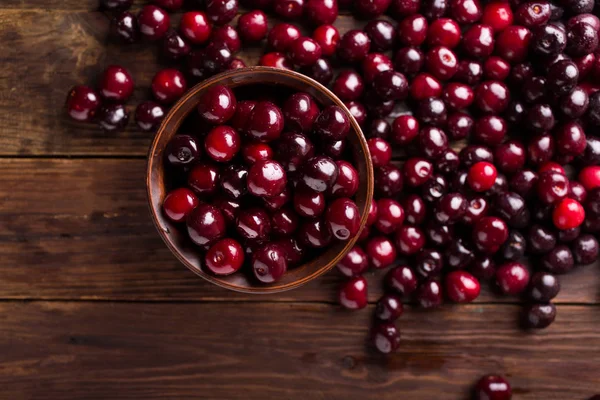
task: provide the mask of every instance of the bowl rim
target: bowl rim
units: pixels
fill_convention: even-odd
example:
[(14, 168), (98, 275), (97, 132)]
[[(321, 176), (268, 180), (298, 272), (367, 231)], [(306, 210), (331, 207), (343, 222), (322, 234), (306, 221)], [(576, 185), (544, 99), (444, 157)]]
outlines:
[[(373, 200), (374, 184), (374, 177), (373, 166), (366, 139), (359, 124), (346, 106), (332, 91), (312, 78), (294, 71), (271, 67), (255, 66), (226, 71), (206, 79), (189, 89), (180, 100), (175, 103), (164, 118), (156, 132), (148, 151), (146, 171), (146, 191), (149, 208), (153, 223), (161, 238), (170, 250), (183, 265), (197, 275), (213, 284), (237, 292), (255, 294), (277, 293), (297, 288), (317, 278), (332, 269), (345, 255), (354, 246), (366, 224), (369, 213), (370, 206)], [(246, 286), (236, 285), (223, 280), (227, 276), (222, 277), (208, 273), (192, 264), (179, 250), (168, 234), (161, 226), (158, 213), (162, 212), (161, 206), (154, 206), (153, 180), (156, 162), (163, 163), (162, 157), (159, 161), (155, 156), (160, 138), (167, 132), (166, 128), (180, 108), (189, 101), (201, 91), (224, 80), (249, 73), (286, 76), (288, 78), (299, 80), (316, 90), (321, 92), (344, 111), (350, 118), (351, 127), (355, 132), (363, 154), (367, 173), (366, 180), (366, 201), (361, 213), (360, 230), (354, 237), (346, 242), (343, 250), (339, 252), (325, 264), (306, 276), (284, 284), (275, 283), (258, 286)], [(179, 118), (172, 130), (177, 131), (188, 113), (183, 118)], [(302, 268), (305, 263), (294, 269)]]

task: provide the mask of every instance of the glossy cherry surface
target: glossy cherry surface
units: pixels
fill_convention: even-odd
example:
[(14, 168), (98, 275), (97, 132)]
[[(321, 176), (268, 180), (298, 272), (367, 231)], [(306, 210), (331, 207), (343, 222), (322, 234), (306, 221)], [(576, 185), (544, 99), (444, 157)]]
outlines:
[(253, 252), (251, 264), (254, 275), (258, 280), (264, 283), (271, 283), (276, 282), (281, 279), (287, 270), (287, 255), (282, 246), (275, 243), (270, 243), (257, 249), (257, 250)]
[(74, 86), (67, 96), (66, 105), (68, 115), (74, 120), (82, 122), (89, 122), (93, 120), (100, 105), (100, 100), (98, 94), (90, 88), (86, 86)]
[(198, 111), (200, 115), (206, 122), (217, 125), (218, 124), (223, 124), (233, 117), (236, 110), (237, 102), (232, 90), (222, 85), (215, 85), (208, 88), (201, 98), (198, 104)]
[(216, 275), (229, 275), (236, 272), (242, 267), (244, 260), (244, 252), (242, 246), (236, 241), (230, 238), (226, 238), (220, 240), (213, 244), (207, 252), (204, 259), (206, 267), (213, 273)]
[(163, 202), (163, 210), (166, 216), (173, 222), (183, 222), (192, 211), (192, 210), (198, 206), (199, 202), (195, 194), (187, 188), (178, 188), (168, 193)]
[(366, 279), (360, 275), (352, 278), (343, 284), (342, 285), (339, 290), (339, 303), (344, 307), (351, 310), (358, 310), (366, 307), (368, 299), (367, 297), (368, 293), (368, 285)]
[(153, 5), (145, 5), (138, 14), (138, 23), (141, 34), (148, 40), (155, 41), (164, 37), (169, 29), (170, 25), (170, 19), (169, 14), (162, 9)]
[(224, 237), (226, 230), (226, 224), (225, 219), (221, 211), (214, 206), (206, 203), (201, 203), (189, 214), (186, 220), (188, 235), (193, 242), (200, 246), (209, 246), (216, 241)]

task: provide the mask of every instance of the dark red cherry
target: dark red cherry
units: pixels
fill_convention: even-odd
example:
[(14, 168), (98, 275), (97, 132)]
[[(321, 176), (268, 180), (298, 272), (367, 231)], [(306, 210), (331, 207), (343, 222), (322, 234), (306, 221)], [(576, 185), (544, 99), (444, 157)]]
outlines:
[(334, 0), (305, 0), (304, 14), (310, 23), (316, 26), (328, 24), (333, 24), (338, 15), (338, 1)]
[(351, 163), (343, 160), (337, 160), (336, 163), (339, 172), (336, 180), (329, 193), (332, 197), (351, 197), (355, 195), (358, 189), (359, 183), (359, 178), (358, 173)]
[(295, 26), (291, 24), (285, 23), (279, 23), (274, 25), (269, 32), (267, 39), (268, 45), (274, 50), (278, 52), (286, 52), (291, 46), (294, 41), (298, 39), (301, 35), (299, 29)]
[(319, 113), (318, 107), (314, 99), (309, 95), (305, 93), (295, 93), (287, 99), (283, 105), (282, 110), (286, 125), (295, 130), (302, 132), (307, 132), (311, 130), (313, 124)]
[(553, 171), (548, 171), (540, 175), (537, 185), (537, 193), (540, 200), (546, 204), (553, 204), (567, 197), (569, 189), (569, 181), (564, 175)]
[(511, 25), (501, 31), (496, 38), (495, 45), (496, 54), (511, 63), (515, 63), (522, 62), (525, 58), (529, 49), (529, 44), (531, 40), (531, 32), (525, 27), (515, 25)]
[(262, 160), (254, 163), (250, 168), (247, 179), (248, 187), (248, 191), (253, 195), (261, 197), (273, 197), (278, 195), (285, 189), (287, 182), (286, 174), (282, 166), (278, 162), (271, 160)]
[(329, 61), (325, 58), (321, 58), (314, 64), (310, 66), (301, 69), (301, 73), (310, 77), (320, 83), (327, 86), (333, 78), (333, 69)]
[(412, 142), (414, 138), (418, 135), (419, 131), (419, 124), (418, 120), (414, 117), (410, 115), (399, 115), (392, 123), (392, 127), (391, 138), (394, 143), (402, 145)]
[(269, 142), (278, 138), (279, 138), (284, 126), (284, 118), (280, 109), (273, 103), (269, 101), (260, 101), (254, 107), (249, 116), (246, 126), (246, 130), (249, 136), (256, 140), (264, 142)]
[(467, 272), (463, 271), (451, 271), (445, 278), (445, 287), (447, 296), (454, 302), (459, 303), (466, 303), (471, 302), (479, 296), (480, 290), (480, 285), (478, 280), (473, 276)]
[(401, 299), (399, 296), (392, 294), (386, 294), (379, 299), (376, 306), (375, 311), (375, 315), (378, 320), (384, 321), (393, 322), (401, 316), (403, 312), (403, 307)]
[(180, 98), (187, 89), (187, 83), (183, 74), (178, 69), (163, 69), (154, 76), (152, 83), (152, 92), (156, 100), (164, 104), (171, 104)]
[(370, 48), (370, 40), (366, 33), (360, 30), (351, 30), (343, 35), (338, 48), (338, 56), (343, 60), (350, 63), (361, 61), (367, 56)]
[(484, 217), (475, 223), (473, 230), (473, 241), (479, 250), (485, 253), (490, 254), (496, 253), (508, 238), (508, 228), (506, 224), (502, 219), (494, 217)]
[(366, 271), (368, 267), (368, 261), (367, 256), (363, 249), (358, 246), (354, 246), (342, 259), (337, 265), (337, 267), (342, 274), (348, 277), (351, 277), (359, 275)]
[(269, 216), (262, 208), (251, 208), (246, 210), (239, 210), (236, 215), (236, 221), (235, 225), (237, 233), (244, 239), (256, 241), (262, 241), (268, 239), (271, 229), (271, 224)]
[(209, 38), (211, 33), (212, 27), (207, 16), (204, 12), (196, 11), (191, 11), (183, 14), (179, 26), (179, 30), (183, 37), (193, 44), (204, 44)]
[(461, 31), (457, 22), (449, 18), (440, 18), (433, 21), (428, 29), (427, 42), (431, 47), (438, 46), (444, 46), (451, 49), (456, 47), (460, 43), (461, 35)]
[(388, 142), (382, 139), (378, 138), (372, 138), (367, 141), (367, 143), (374, 167), (378, 167), (383, 166), (389, 164), (392, 155), (392, 151), (391, 147)]
[(526, 306), (523, 311), (523, 323), (526, 328), (531, 329), (543, 329), (549, 326), (555, 320), (556, 314), (556, 307), (551, 303), (546, 304), (534, 304)]
[(371, 339), (373, 344), (378, 351), (383, 354), (389, 354), (397, 350), (400, 344), (400, 333), (396, 326), (392, 323), (378, 323), (372, 328), (371, 335)]
[(237, 13), (238, 9), (238, 0), (208, 0), (206, 3), (206, 13), (208, 17), (214, 24), (221, 25), (228, 23), (233, 20)]
[(323, 248), (329, 245), (332, 240), (332, 235), (325, 223), (317, 219), (312, 220), (307, 220), (302, 222), (297, 232), (297, 237), (300, 243), (305, 246), (315, 248)]
[(334, 185), (339, 173), (338, 168), (334, 161), (330, 158), (325, 156), (316, 156), (307, 160), (302, 169), (302, 183), (312, 190), (319, 192), (324, 192)]
[(132, 13), (128, 11), (124, 11), (112, 19), (110, 31), (112, 36), (124, 43), (129, 44), (137, 42), (140, 38), (140, 34), (138, 22), (136, 16)]
[(413, 99), (418, 100), (423, 100), (430, 97), (438, 97), (442, 95), (442, 87), (440, 83), (436, 78), (429, 74), (425, 73), (421, 73), (413, 78), (410, 88), (410, 94)]
[(200, 164), (193, 167), (189, 173), (187, 181), (188, 186), (200, 195), (207, 195), (212, 194), (216, 191), (218, 182), (220, 178), (220, 171), (216, 166), (209, 164)]
[(113, 132), (124, 129), (128, 124), (130, 113), (123, 104), (105, 104), (99, 108), (96, 114), (96, 120), (105, 132)]
[(383, 72), (393, 70), (393, 64), (391, 60), (384, 54), (380, 53), (369, 53), (362, 61), (361, 65), (362, 69), (362, 74), (366, 82), (369, 83), (373, 82), (376, 77)]
[(253, 272), (256, 278), (263, 283), (274, 283), (281, 279), (287, 270), (287, 255), (283, 248), (279, 245), (274, 243), (270, 243), (258, 248), (254, 253), (253, 251), (251, 264)]
[(373, 51), (382, 52), (390, 50), (395, 43), (396, 37), (396, 32), (394, 26), (386, 20), (370, 20), (364, 28), (365, 33), (371, 38), (371, 48)]
[(294, 68), (292, 64), (285, 54), (277, 52), (271, 52), (265, 54), (261, 57), (259, 61), (259, 65), (264, 66), (283, 69), (288, 69), (290, 70)]
[(139, 128), (145, 131), (154, 131), (162, 121), (163, 117), (165, 116), (165, 112), (164, 108), (160, 105), (154, 102), (150, 101), (146, 101), (139, 104), (136, 109), (135, 116), (136, 122)]
[(236, 110), (236, 99), (232, 91), (227, 87), (220, 85), (216, 85), (208, 88), (201, 98), (198, 104), (198, 110), (201, 116), (205, 121), (216, 125), (225, 123), (231, 118), (232, 118)]
[(267, 209), (272, 211), (279, 209), (286, 204), (291, 201), (292, 197), (291, 191), (289, 187), (286, 187), (281, 193), (275, 196), (271, 197), (262, 197), (261, 200), (264, 205)]
[(231, 53), (236, 53), (240, 50), (241, 46), (241, 41), (238, 32), (230, 25), (225, 25), (223, 26), (214, 28), (212, 32), (211, 41), (216, 43), (220, 45), (223, 45), (229, 49)]
[(510, 262), (499, 266), (496, 272), (496, 279), (498, 286), (502, 293), (512, 295), (516, 295), (522, 293), (526, 288), (530, 280), (529, 272), (524, 265), (518, 262)]
[(294, 192), (293, 201), (295, 211), (302, 217), (314, 218), (320, 216), (324, 212), (326, 204), (324, 195), (323, 193), (315, 192), (309, 189), (301, 189)]
[[(497, 375), (486, 375), (479, 380), (475, 388), (475, 400), (510, 400), (512, 396), (511, 387), (506, 379)], [(490, 3), (490, 5), (499, 4), (506, 4), (504, 3)]]
[(440, 283), (434, 279), (430, 279), (420, 284), (416, 292), (416, 299), (419, 304), (422, 308), (434, 308), (439, 307), (443, 303), (442, 290)]
[(396, 231), (395, 238), (395, 242), (399, 252), (404, 255), (409, 255), (414, 254), (421, 250), (425, 244), (425, 236), (423, 232), (419, 227), (407, 225), (403, 225)]
[(337, 49), (340, 38), (340, 35), (336, 27), (332, 25), (322, 25), (317, 28), (313, 31), (312, 37), (321, 48), (321, 52), (323, 56), (328, 57), (334, 55)]
[(494, 34), (493, 29), (489, 26), (478, 24), (470, 26), (464, 33), (462, 40), (462, 50), (469, 56), (475, 58), (485, 58), (491, 55), (494, 49)]
[(560, 284), (557, 277), (547, 272), (538, 272), (532, 276), (529, 288), (529, 297), (536, 302), (548, 302), (554, 298), (560, 292)]
[(340, 240), (348, 240), (357, 234), (360, 226), (360, 214), (358, 208), (354, 202), (348, 198), (339, 198), (332, 201), (329, 205), (326, 212), (325, 218), (328, 228), (332, 233), (334, 237)]
[(238, 199), (247, 193), (247, 177), (248, 171), (246, 167), (237, 165), (229, 165), (220, 173), (220, 186), (222, 191), (232, 199)]
[(134, 89), (134, 83), (130, 73), (124, 68), (120, 66), (112, 65), (105, 69), (99, 82), (100, 95), (106, 100), (118, 102), (126, 102), (131, 96)]
[(340, 286), (339, 295), (339, 301), (342, 306), (351, 310), (356, 310), (364, 308), (368, 303), (367, 293), (368, 287), (367, 282), (365, 278), (360, 276), (352, 278)]
[(401, 205), (396, 200), (385, 198), (377, 200), (377, 217), (375, 223), (375, 227), (381, 232), (385, 234), (390, 234), (397, 230), (400, 225), (404, 222), (405, 214)]
[(293, 132), (286, 132), (281, 135), (276, 147), (277, 151), (276, 155), (278, 159), (287, 171), (292, 172), (296, 171), (303, 165), (305, 161), (313, 156), (314, 152), (314, 147), (311, 141), (307, 137), (302, 134)]
[(213, 206), (205, 203), (201, 203), (188, 215), (186, 223), (187, 223), (187, 229), (190, 239), (199, 246), (209, 246), (216, 241), (220, 239), (225, 235), (226, 227), (225, 219), (220, 210)]
[(488, 113), (499, 113), (503, 111), (507, 108), (510, 97), (508, 89), (504, 83), (497, 81), (486, 81), (477, 86), (475, 93), (475, 103), (481, 111)]
[(341, 100), (345, 101), (358, 100), (364, 92), (364, 85), (363, 80), (360, 74), (353, 70), (343, 70), (336, 78), (333, 84), (332, 90)]
[(100, 105), (100, 100), (98, 95), (90, 88), (86, 86), (76, 86), (72, 88), (67, 97), (66, 104), (68, 115), (74, 120), (82, 122), (89, 122), (93, 120)]
[(388, 267), (395, 261), (397, 253), (395, 246), (386, 236), (377, 236), (370, 238), (366, 245), (365, 250), (368, 256), (370, 266), (376, 269), (382, 269)]
[(437, 159), (445, 152), (448, 147), (448, 140), (446, 134), (439, 128), (431, 126), (427, 126), (419, 131), (419, 142), (422, 151), (427, 158), (433, 159)]
[(273, 158), (273, 150), (268, 144), (262, 143), (256, 142), (258, 143), (249, 143), (245, 145), (242, 149), (242, 155), (243, 159), (246, 164), (251, 165), (260, 160), (267, 160)]
[(314, 40), (308, 37), (300, 37), (291, 44), (287, 54), (292, 63), (298, 66), (309, 66), (315, 64), (322, 54), (320, 45)]
[(397, 51), (394, 57), (394, 66), (395, 70), (408, 76), (413, 76), (419, 72), (423, 68), (425, 56), (419, 48), (415, 47), (403, 47)]
[(384, 280), (386, 288), (394, 291), (402, 295), (408, 295), (415, 291), (417, 287), (417, 279), (414, 272), (410, 267), (401, 265), (394, 268), (389, 271), (386, 275)]
[(401, 171), (395, 165), (388, 164), (388, 165), (376, 168), (374, 172), (375, 184), (376, 191), (380, 196), (389, 197), (393, 197), (402, 191), (403, 185), (403, 180)]
[(162, 9), (153, 5), (145, 5), (138, 14), (138, 23), (141, 34), (147, 39), (153, 41), (160, 39), (165, 36), (170, 27), (170, 16)]
[(275, 235), (279, 235), (288, 236), (294, 233), (298, 226), (299, 222), (299, 218), (297, 214), (289, 207), (285, 207), (275, 210), (271, 214), (271, 225), (272, 231)]

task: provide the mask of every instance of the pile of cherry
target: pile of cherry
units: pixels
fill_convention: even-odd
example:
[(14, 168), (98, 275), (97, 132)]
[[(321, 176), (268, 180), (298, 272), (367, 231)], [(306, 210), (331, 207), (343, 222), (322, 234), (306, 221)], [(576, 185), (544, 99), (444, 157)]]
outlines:
[(247, 256), (247, 262), (257, 281), (271, 284), (281, 279), (289, 267), (296, 266), (320, 250), (330, 246), (337, 240), (346, 241), (357, 236), (360, 226), (360, 212), (352, 199), (359, 187), (358, 173), (351, 163), (341, 159), (344, 155), (346, 137), (350, 130), (350, 119), (340, 107), (332, 105), (320, 110), (315, 100), (306, 93), (294, 93), (285, 100), (281, 107), (269, 100), (238, 100), (232, 90), (222, 85), (215, 85), (206, 90), (198, 103), (198, 114), (206, 127), (196, 130), (207, 133), (195, 136), (180, 134), (171, 139), (166, 149), (165, 160), (169, 169), (167, 184), (184, 180), (186, 186), (172, 189), (165, 198), (162, 209), (172, 222), (185, 224), (190, 239), (204, 251), (203, 266), (216, 275), (229, 275), (241, 269)]
[[(599, 6), (592, 0), (530, 1), (424, 0), (246, 0), (244, 5), (250, 9), (230, 25), (238, 11), (237, 0), (199, 0), (194, 11), (186, 11), (177, 30), (171, 29), (169, 13), (182, 7), (182, 0), (155, 0), (136, 15), (126, 11), (132, 0), (103, 0), (104, 7), (117, 13), (112, 22), (112, 33), (120, 40), (129, 44), (142, 39), (159, 43), (165, 56), (181, 61), (181, 68), (158, 71), (151, 88), (156, 101), (141, 103), (135, 112), (139, 127), (151, 130), (160, 122), (166, 106), (180, 97), (190, 83), (227, 69), (245, 66), (235, 55), (244, 45), (266, 42), (267, 53), (259, 60), (261, 65), (296, 69), (330, 87), (344, 101), (367, 135), (375, 168), (376, 194), (368, 224), (357, 245), (338, 267), (349, 279), (340, 290), (340, 302), (350, 310), (367, 306), (367, 284), (362, 273), (392, 266), (385, 278), (387, 294), (377, 303), (373, 342), (382, 353), (397, 349), (400, 334), (393, 322), (402, 314), (401, 296), (412, 295), (423, 308), (439, 307), (446, 298), (454, 302), (470, 302), (479, 296), (481, 280), (490, 280), (501, 294), (522, 295), (527, 301), (523, 321), (528, 328), (545, 328), (553, 322), (557, 311), (551, 301), (560, 290), (558, 275), (597, 260), (600, 225), (600, 85)], [(96, 90), (76, 86), (67, 99), (69, 114), (78, 121), (98, 121), (107, 131), (123, 127), (130, 116), (124, 104), (133, 90), (132, 78), (123, 67), (108, 67)], [(358, 17), (370, 19), (363, 30), (352, 30), (341, 36), (334, 25), (339, 7), (352, 9)], [(390, 163), (393, 146), (410, 157), (401, 166)], [(266, 11), (290, 21), (268, 28)], [(294, 21), (304, 21), (312, 34), (304, 37)], [(398, 116), (399, 102), (409, 110)]]

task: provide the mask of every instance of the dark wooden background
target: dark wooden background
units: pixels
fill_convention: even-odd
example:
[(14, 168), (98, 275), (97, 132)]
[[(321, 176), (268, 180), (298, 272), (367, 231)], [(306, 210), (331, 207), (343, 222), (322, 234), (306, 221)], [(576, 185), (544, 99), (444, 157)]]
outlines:
[[(145, 157), (152, 135), (137, 131), (132, 124), (124, 133), (107, 134), (94, 127), (72, 123), (64, 117), (62, 106), (67, 90), (75, 84), (92, 84), (108, 63), (120, 63), (130, 69), (137, 83), (132, 106), (149, 95), (148, 85), (157, 69), (156, 50), (152, 45), (122, 47), (108, 43), (108, 16), (96, 10), (98, 0), (0, 0), (0, 399), (162, 399), (167, 398), (284, 399), (466, 399), (473, 383), (484, 373), (501, 373), (510, 379), (517, 399), (586, 399), (600, 391), (600, 271), (597, 266), (582, 268), (562, 279), (563, 291), (558, 295), (558, 320), (547, 330), (530, 334), (517, 329), (518, 299), (496, 297), (486, 289), (476, 303), (426, 312), (409, 308), (398, 324), (402, 332), (402, 345), (398, 353), (386, 358), (368, 349), (366, 338), (372, 307), (357, 313), (344, 312), (335, 303), (335, 289), (342, 280), (335, 271), (301, 289), (276, 295), (254, 296), (231, 293), (203, 282), (178, 263), (160, 240), (148, 216), (144, 184)], [(380, 276), (369, 275), (371, 304), (381, 295)], [(336, 23), (342, 31), (364, 24), (344, 14)], [(257, 49), (242, 55), (250, 63), (256, 63)]]

